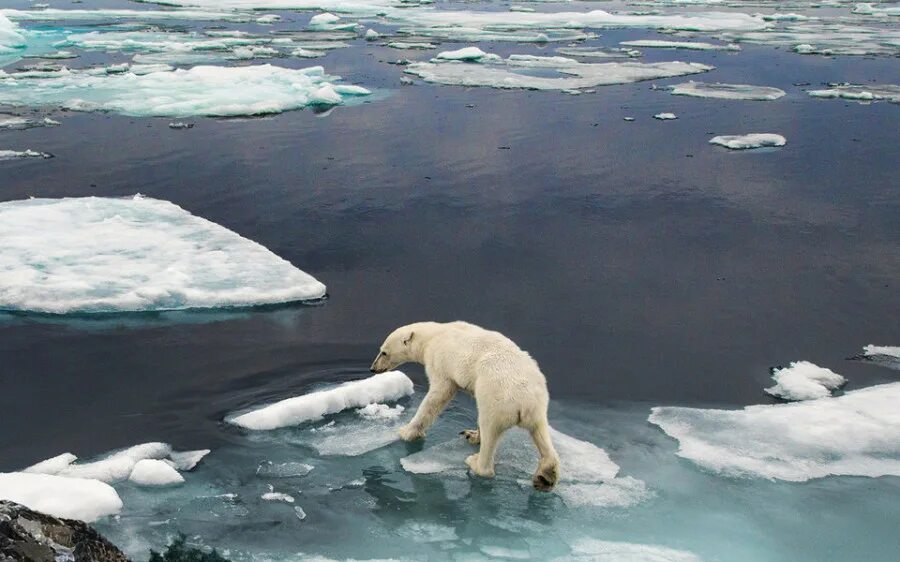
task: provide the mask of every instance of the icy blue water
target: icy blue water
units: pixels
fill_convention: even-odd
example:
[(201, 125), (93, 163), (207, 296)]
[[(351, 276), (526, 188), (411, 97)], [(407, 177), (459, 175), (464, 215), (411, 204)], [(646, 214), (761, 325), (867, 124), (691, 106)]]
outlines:
[[(802, 482), (723, 476), (676, 454), (679, 444), (646, 420), (654, 406), (725, 408), (777, 403), (762, 390), (772, 385), (768, 368), (804, 359), (844, 375), (848, 391), (898, 381), (892, 360), (846, 361), (868, 344), (900, 346), (898, 180), (900, 105), (813, 98), (806, 92), (837, 83), (897, 85), (896, 16), (852, 14), (853, 2), (818, 9), (794, 2), (787, 11), (824, 19), (781, 22), (778, 34), (738, 29), (675, 35), (633, 28), (433, 28), (419, 11), (384, 19), (367, 15), (357, 31), (307, 32), (311, 13), (264, 9), (249, 18), (100, 16), (14, 23), (28, 38), (26, 49), (0, 50), (4, 73), (27, 72), (29, 85), (65, 66), (101, 85), (106, 77), (146, 83), (161, 61), (189, 69), (195, 61), (228, 68), (267, 64), (294, 70), (322, 65), (330, 83), (366, 86), (375, 94), (345, 106), (309, 105), (263, 77), (251, 86), (283, 97), (276, 116), (221, 119), (184, 112), (139, 118), (119, 105), (58, 104), (84, 95), (71, 80), (46, 81), (42, 95), (16, 95), (16, 84), (0, 83), (4, 114), (60, 121), (60, 126), (0, 131), (0, 150), (36, 150), (55, 156), (0, 161), (0, 199), (144, 195), (176, 204), (265, 247), (327, 285), (329, 298), (315, 306), (270, 306), (252, 309), (57, 316), (20, 311), (0, 315), (0, 470), (12, 471), (70, 450), (86, 460), (115, 449), (158, 439), (180, 449), (213, 449), (178, 488), (150, 489), (115, 483), (126, 508), (96, 526), (139, 560), (181, 530), (195, 543), (226, 549), (233, 560), (294, 560), (316, 555), (329, 558), (472, 559), (489, 558), (754, 561), (893, 560), (900, 549), (900, 480), (896, 477), (825, 477)], [(549, 380), (555, 429), (604, 449), (630, 487), (604, 482), (579, 494), (537, 494), (519, 483), (529, 469), (508, 462), (491, 483), (454, 471), (414, 475), (401, 461), (452, 439), (475, 422), (472, 403), (458, 398), (422, 445), (393, 442), (393, 422), (366, 421), (351, 411), (293, 428), (251, 434), (222, 422), (228, 414), (362, 376), (386, 332), (411, 320), (460, 318), (501, 330), (536, 356)], [(739, 44), (741, 51), (644, 50), (632, 63), (693, 62), (716, 67), (704, 74), (595, 88), (577, 94), (427, 84), (404, 72), (398, 58), (426, 62), (438, 53), (474, 45), (496, 55), (556, 56), (579, 36), (575, 47), (617, 49), (622, 41), (647, 39)], [(775, 12), (771, 2), (753, 6), (522, 2), (538, 12), (659, 9), (662, 13)], [(771, 102), (675, 97), (664, 87), (690, 80), (780, 88), (787, 95)], [(788, 139), (784, 148), (738, 151), (708, 145), (713, 136), (776, 132)], [(77, 4), (50, 1), (52, 8), (168, 10), (122, 0), (91, 0)], [(508, 12), (507, 2), (442, 2), (422, 10)], [(417, 394), (399, 402), (410, 416), (426, 388), (421, 368), (409, 367)], [(127, 101), (158, 110), (170, 84)], [(433, 50), (399, 50), (385, 46), (391, 40), (441, 43)], [(244, 91), (232, 114), (244, 112), (258, 100)], [(836, 55), (802, 55), (792, 49), (801, 43)], [(559, 66), (523, 71), (523, 75), (558, 76)], [(7, 0), (1, 8), (31, 9), (31, 2)], [(269, 491), (292, 496), (293, 502), (261, 499)], [(131, 43), (116, 48), (111, 39), (132, 32)], [(449, 463), (468, 445), (448, 445)], [(361, 37), (371, 27), (383, 36), (374, 42)], [(676, 113), (677, 121), (653, 120), (661, 112)], [(256, 22), (264, 14), (278, 14), (280, 22)], [(586, 63), (624, 62), (584, 56)]]

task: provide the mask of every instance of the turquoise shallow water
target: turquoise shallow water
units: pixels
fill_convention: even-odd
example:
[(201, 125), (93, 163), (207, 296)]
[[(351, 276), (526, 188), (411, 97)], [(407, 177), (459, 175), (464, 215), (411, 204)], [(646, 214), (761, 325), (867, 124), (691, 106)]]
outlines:
[[(234, 559), (295, 559), (302, 553), (338, 558), (434, 558), (600, 556), (587, 539), (665, 546), (708, 560), (891, 560), (897, 550), (897, 478), (839, 477), (796, 483), (718, 477), (675, 455), (676, 443), (646, 421), (651, 406), (678, 405), (731, 408), (776, 402), (761, 391), (771, 384), (768, 367), (807, 359), (847, 377), (847, 390), (896, 381), (896, 371), (845, 359), (867, 344), (898, 345), (898, 180), (898, 106), (812, 99), (805, 90), (829, 82), (896, 83), (897, 58), (800, 56), (784, 48), (745, 44), (741, 53), (644, 50), (643, 61), (683, 60), (717, 66), (697, 79), (778, 87), (788, 94), (773, 103), (687, 98), (650, 88), (685, 81), (681, 78), (605, 87), (583, 95), (401, 84), (396, 58), (429, 59), (436, 51), (400, 51), (358, 38), (318, 59), (277, 58), (266, 61), (293, 69), (323, 63), (327, 73), (374, 89), (370, 103), (241, 119), (190, 118), (193, 129), (172, 130), (170, 120), (19, 106), (0, 111), (56, 119), (61, 126), (0, 132), (0, 149), (45, 151), (55, 158), (0, 161), (0, 198), (146, 195), (168, 200), (264, 245), (328, 285), (329, 298), (315, 306), (281, 306), (241, 310), (60, 317), (22, 313), (0, 316), (0, 406), (7, 428), (0, 437), (0, 470), (14, 470), (68, 450), (85, 458), (151, 439), (213, 451), (179, 489), (149, 491), (118, 485), (126, 506), (120, 518), (97, 525), (136, 557), (180, 529), (198, 543), (226, 548)], [(408, 474), (399, 461), (419, 449), (396, 443), (353, 457), (322, 455), (309, 445), (308, 425), (255, 440), (220, 421), (231, 412), (363, 375), (383, 336), (398, 324), (425, 319), (465, 319), (506, 333), (540, 360), (554, 399), (550, 418), (558, 430), (604, 448), (624, 475), (643, 481), (650, 495), (629, 507), (572, 507), (559, 497), (535, 494), (509, 477), (489, 484), (457, 476)], [(706, 144), (712, 135), (775, 131), (789, 140), (783, 149), (739, 154)], [(263, 33), (303, 30), (310, 15), (279, 11), (284, 20), (271, 27), (241, 23), (177, 21), (161, 27), (172, 32), (220, 27)], [(442, 443), (473, 423), (472, 405), (462, 400), (440, 420), (424, 447)], [(307, 462), (316, 468), (307, 476), (275, 480), (255, 475), (265, 460)], [(131, 53), (75, 50), (79, 59), (44, 61), (80, 68), (131, 61)], [(673, 38), (644, 30), (609, 29), (581, 46), (617, 47), (619, 40)], [(554, 54), (554, 45), (481, 42), (480, 48), (500, 54)], [(84, 22), (64, 24), (20, 24), (50, 32), (104, 30)], [(262, 501), (269, 484), (296, 497), (293, 505)], [(91, 1), (76, 6), (146, 8), (132, 3)], [(419, 397), (426, 387), (421, 368), (410, 367)], [(359, 429), (353, 412), (337, 415), (336, 424)], [(675, 122), (651, 119), (660, 111), (677, 113)], [(23, 59), (2, 67), (9, 72), (39, 59)], [(446, 41), (440, 51), (469, 45)]]

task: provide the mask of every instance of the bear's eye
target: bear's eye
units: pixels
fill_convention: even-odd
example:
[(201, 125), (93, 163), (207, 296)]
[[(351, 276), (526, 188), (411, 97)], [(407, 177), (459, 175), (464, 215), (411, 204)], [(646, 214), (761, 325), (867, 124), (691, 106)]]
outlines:
[(381, 351), (380, 355), (383, 356), (387, 356), (387, 353), (385, 351)]

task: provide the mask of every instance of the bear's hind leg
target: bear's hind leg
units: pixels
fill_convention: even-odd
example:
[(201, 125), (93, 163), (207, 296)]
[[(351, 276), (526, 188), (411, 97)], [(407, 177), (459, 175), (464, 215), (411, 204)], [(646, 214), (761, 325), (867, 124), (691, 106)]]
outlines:
[(535, 489), (543, 491), (549, 491), (555, 486), (559, 479), (560, 473), (559, 458), (550, 438), (549, 426), (545, 420), (540, 422), (530, 429), (532, 438), (540, 456), (539, 465), (533, 477), (532, 482)]
[(490, 418), (484, 415), (479, 415), (479, 428), (480, 446), (479, 453), (470, 456), (466, 459), (466, 463), (475, 474), (484, 477), (491, 478), (495, 475), (494, 466), (494, 457), (502, 435), (508, 426), (498, 423), (496, 419)]

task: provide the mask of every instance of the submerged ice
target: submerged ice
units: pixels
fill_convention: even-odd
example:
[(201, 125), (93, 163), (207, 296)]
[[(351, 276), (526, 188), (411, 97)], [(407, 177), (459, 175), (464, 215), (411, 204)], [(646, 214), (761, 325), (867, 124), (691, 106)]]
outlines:
[(369, 94), (365, 88), (334, 83), (338, 78), (326, 75), (321, 65), (298, 70), (268, 65), (238, 67), (198, 66), (187, 69), (143, 71), (125, 67), (121, 72), (99, 74), (84, 70), (63, 70), (38, 76), (27, 73), (0, 73), (0, 103), (35, 106), (53, 106), (82, 111), (112, 111), (127, 115), (170, 117), (258, 115), (278, 113), (316, 105), (338, 105), (352, 98)]
[(36, 199), (0, 203), (0, 239), (4, 240), (0, 255), (0, 309), (51, 313), (139, 311), (246, 306), (318, 299), (324, 296), (326, 286), (260, 245), (210, 221), (197, 217), (169, 202), (137, 196), (129, 199), (98, 198)]
[(742, 410), (724, 410), (675, 407), (654, 407), (648, 420), (679, 441), (678, 455), (691, 460), (709, 470), (729, 476), (753, 476), (791, 481), (801, 481), (833, 475), (880, 477), (887, 475), (900, 476), (900, 384), (891, 383), (850, 391), (840, 397), (828, 397), (788, 404), (748, 406)]

